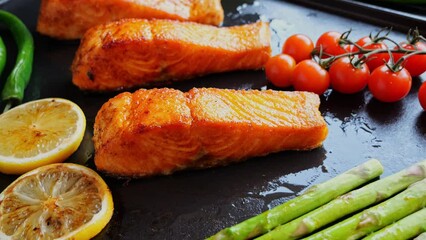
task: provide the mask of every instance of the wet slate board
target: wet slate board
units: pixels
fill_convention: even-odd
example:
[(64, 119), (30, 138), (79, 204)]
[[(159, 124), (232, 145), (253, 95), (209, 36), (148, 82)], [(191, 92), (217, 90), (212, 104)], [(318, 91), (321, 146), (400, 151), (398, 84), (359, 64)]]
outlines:
[[(282, 152), (263, 157), (251, 159), (246, 162), (225, 167), (205, 170), (180, 172), (170, 176), (161, 176), (135, 180), (117, 179), (102, 175), (112, 190), (115, 206), (113, 219), (95, 239), (202, 239), (227, 226), (234, 224), (292, 198), (314, 184), (321, 182), (371, 158), (376, 158), (382, 161), (386, 169), (384, 175), (388, 175), (416, 162), (426, 158), (426, 116), (417, 101), (416, 93), (425, 76), (414, 79), (412, 91), (403, 101), (392, 104), (384, 104), (373, 99), (368, 91), (353, 95), (342, 95), (331, 91), (321, 98), (322, 103), (320, 109), (329, 126), (329, 136), (322, 147), (308, 152)], [(18, 15), (33, 30), (36, 46), (33, 75), (27, 90), (25, 101), (48, 97), (61, 97), (69, 99), (80, 105), (86, 114), (88, 128), (82, 145), (69, 161), (84, 164), (93, 168), (93, 146), (91, 140), (95, 115), (102, 104), (116, 94), (90, 94), (79, 91), (71, 82), (70, 66), (79, 41), (59, 41), (43, 36), (35, 32), (39, 1), (14, 0), (0, 6)], [(270, 21), (273, 34), (273, 52), (278, 53), (285, 38), (295, 33), (304, 33), (315, 39), (324, 31), (333, 30), (342, 32), (352, 28), (354, 39), (393, 23), (391, 18), (380, 19), (382, 24), (375, 22), (362, 22), (357, 18), (345, 18), (338, 12), (329, 11), (315, 6), (299, 5), (290, 1), (239, 1), (222, 1), (226, 12), (225, 26), (248, 23), (259, 20)], [(168, 86), (184, 90), (194, 87), (210, 87), (244, 89), (261, 89), (274, 88), (267, 83), (263, 71), (246, 71), (212, 75)], [(8, 44), (10, 52), (6, 72), (11, 69), (16, 50), (13, 40), (4, 27), (0, 27), (0, 33)], [(0, 190), (4, 189), (17, 176), (0, 175)], [(394, 32), (390, 35), (399, 41), (404, 39), (404, 33)], [(406, 28), (413, 22), (407, 21)], [(5, 81), (2, 75), (0, 83)]]

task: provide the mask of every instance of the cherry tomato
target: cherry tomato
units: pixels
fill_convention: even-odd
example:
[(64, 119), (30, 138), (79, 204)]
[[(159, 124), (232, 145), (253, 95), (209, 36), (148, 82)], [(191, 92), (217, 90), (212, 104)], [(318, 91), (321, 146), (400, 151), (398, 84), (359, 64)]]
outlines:
[(308, 59), (301, 62), (297, 64), (293, 72), (293, 78), (292, 80), (295, 90), (302, 91), (308, 91), (313, 92), (319, 94), (323, 94), (328, 88), (330, 84), (330, 80), (329, 73), (319, 65), (319, 64), (312, 60)]
[[(426, 54), (417, 54), (419, 55), (414, 55), (409, 57), (404, 61), (403, 65), (410, 73), (412, 77), (416, 77), (419, 76), (426, 71)], [(420, 42), (418, 42), (413, 45), (408, 43), (402, 43), (400, 44), (403, 49), (412, 50), (426, 50), (426, 43)], [(405, 54), (401, 53), (395, 53), (393, 54), (395, 62), (399, 60)], [(396, 50), (399, 47), (395, 47)]]
[(344, 45), (343, 48), (345, 51), (346, 52), (357, 52), (358, 50), (359, 49), (355, 46), (351, 44), (346, 44), (348, 45)]
[[(389, 61), (390, 57), (389, 53), (385, 52), (386, 53), (381, 53), (373, 54), (368, 57), (367, 62), (366, 62), (370, 70), (371, 71)], [(357, 41), (357, 44), (365, 49), (372, 50), (381, 49), (385, 50), (389, 48), (387, 46), (385, 43), (381, 42), (373, 42), (371, 38), (369, 37), (363, 37)], [(355, 46), (356, 51), (358, 50)]]
[[(367, 43), (371, 43), (372, 41), (372, 39), (368, 36), (364, 36), (366, 37), (363, 37), (359, 39), (356, 41), (357, 45), (361, 46), (361, 47), (367, 44)], [(354, 46), (354, 47), (357, 52), (358, 48)]]
[(329, 72), (331, 83), (332, 88), (337, 91), (342, 93), (349, 94), (355, 93), (359, 92), (364, 89), (367, 85), (370, 74), (370, 72), (367, 65), (364, 63), (357, 67), (353, 66), (349, 57), (345, 57), (343, 58), (339, 58), (333, 62), (330, 67)]
[(323, 53), (327, 53), (322, 57), (328, 57), (328, 55), (332, 55), (334, 56), (346, 53), (345, 49), (341, 46), (340, 46), (339, 42), (342, 34), (338, 32), (333, 31), (329, 31), (324, 33), (317, 39), (316, 46), (318, 49), (322, 48)]
[(287, 54), (293, 57), (297, 63), (303, 60), (307, 59), (311, 59), (311, 53), (314, 48), (314, 44), (312, 40), (307, 36), (302, 34), (295, 34), (286, 39), (282, 49), (282, 53)]
[(274, 56), (269, 59), (265, 65), (265, 71), (267, 79), (275, 86), (285, 88), (283, 87), (288, 87), (292, 85), (291, 80), (293, 71), (296, 65), (295, 61), (290, 55), (284, 54), (279, 54)]
[(408, 71), (404, 68), (396, 72), (394, 72), (387, 67), (386, 65), (382, 65), (374, 70), (371, 74), (369, 79), (368, 86), (370, 91), (375, 98), (381, 101), (386, 102), (395, 102), (400, 100), (404, 98), (409, 92), (411, 88), (412, 80), (411, 76)]
[(423, 83), (419, 89), (418, 94), (418, 98), (421, 105), (424, 110), (426, 110), (426, 82), (423, 82)]

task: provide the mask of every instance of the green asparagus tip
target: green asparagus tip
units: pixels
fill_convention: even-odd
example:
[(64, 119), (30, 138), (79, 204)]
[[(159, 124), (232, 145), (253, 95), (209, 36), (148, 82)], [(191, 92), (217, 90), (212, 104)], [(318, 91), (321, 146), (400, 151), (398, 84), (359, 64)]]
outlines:
[(375, 159), (370, 159), (367, 163), (369, 164), (363, 164), (351, 170), (352, 173), (364, 179), (370, 179), (371, 175), (371, 171), (375, 171), (377, 168), (381, 170), (383, 173), (384, 169), (379, 160)]
[(424, 169), (424, 165), (426, 162), (426, 161), (424, 161), (420, 163), (412, 166), (408, 169), (408, 175), (415, 176), (426, 176), (426, 169)]

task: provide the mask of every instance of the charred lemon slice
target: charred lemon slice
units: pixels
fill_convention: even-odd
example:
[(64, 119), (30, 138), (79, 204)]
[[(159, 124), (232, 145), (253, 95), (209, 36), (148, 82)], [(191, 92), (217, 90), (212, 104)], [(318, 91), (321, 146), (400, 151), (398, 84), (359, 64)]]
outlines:
[(113, 200), (107, 185), (97, 173), (89, 168), (80, 165), (69, 163), (58, 163), (44, 166), (26, 173), (18, 178), (5, 189), (0, 195), (0, 239), (89, 239), (95, 236), (105, 227), (112, 217), (113, 209)]
[(12, 109), (0, 115), (0, 172), (8, 174), (21, 174), (38, 167), (52, 163), (62, 162), (77, 150), (83, 138), (85, 132), (86, 122), (85, 115), (79, 106), (69, 100), (58, 98), (49, 98), (28, 102)]

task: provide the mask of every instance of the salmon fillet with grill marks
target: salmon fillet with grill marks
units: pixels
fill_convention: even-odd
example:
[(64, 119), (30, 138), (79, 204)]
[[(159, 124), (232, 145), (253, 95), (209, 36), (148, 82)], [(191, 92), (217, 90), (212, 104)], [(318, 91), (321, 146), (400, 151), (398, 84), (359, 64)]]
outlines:
[(318, 108), (320, 103), (318, 95), (307, 92), (289, 92), (269, 90), (232, 90), (209, 88), (195, 88), (185, 93), (173, 89), (164, 88), (148, 90), (141, 89), (132, 94), (128, 92), (122, 93), (111, 99), (101, 107), (96, 117), (94, 129), (95, 163), (98, 169), (114, 175), (135, 177), (168, 174), (181, 169), (214, 167), (244, 160), (249, 158), (285, 150), (308, 150), (321, 146), (328, 133), (327, 126)]
[(239, 26), (221, 28), (194, 23), (165, 20), (144, 20), (128, 19), (95, 27), (89, 30), (83, 38), (72, 65), (73, 83), (83, 90), (102, 91), (108, 91), (145, 86), (159, 86), (174, 81), (182, 80), (208, 74), (237, 70), (260, 69), (269, 58), (271, 53), (270, 40), (270, 32), (268, 23), (261, 22)]
[(87, 29), (97, 25), (126, 18), (161, 19), (170, 19), (182, 21), (190, 21), (219, 26), (223, 20), (224, 14), (220, 0), (42, 0), (37, 25), (37, 30), (41, 33), (53, 37), (61, 39), (76, 39), (81, 38)]

